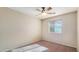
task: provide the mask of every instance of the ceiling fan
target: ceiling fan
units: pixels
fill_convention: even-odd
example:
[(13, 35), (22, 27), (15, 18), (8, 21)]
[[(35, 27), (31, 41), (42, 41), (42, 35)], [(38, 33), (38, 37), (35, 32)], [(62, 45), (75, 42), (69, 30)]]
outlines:
[(42, 7), (39, 9), (35, 9), (40, 12), (42, 12), (36, 16), (41, 15), (51, 14), (55, 14), (55, 12), (51, 13), (53, 12), (49, 12), (52, 10), (52, 7)]

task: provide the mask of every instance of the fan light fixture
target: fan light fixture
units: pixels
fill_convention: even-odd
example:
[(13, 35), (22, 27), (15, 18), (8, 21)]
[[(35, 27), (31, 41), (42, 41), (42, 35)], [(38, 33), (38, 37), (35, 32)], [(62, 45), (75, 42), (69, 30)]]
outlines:
[(48, 14), (45, 12), (42, 13), (43, 17), (44, 16)]
[(40, 12), (42, 12), (40, 14), (36, 15), (36, 16), (40, 15), (45, 16), (49, 14), (51, 15), (56, 13), (54, 11), (53, 13), (49, 11), (53, 10), (52, 9), (52, 7), (42, 7), (39, 9), (35, 9)]

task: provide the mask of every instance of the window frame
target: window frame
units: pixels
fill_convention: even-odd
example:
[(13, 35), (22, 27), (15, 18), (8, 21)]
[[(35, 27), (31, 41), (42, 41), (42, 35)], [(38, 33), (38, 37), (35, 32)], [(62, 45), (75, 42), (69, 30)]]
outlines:
[[(62, 19), (56, 19), (58, 20), (48, 21), (48, 32), (51, 33), (56, 33), (61, 34), (63, 31), (63, 23)], [(53, 26), (56, 21), (61, 21), (62, 25), (61, 30), (61, 32), (55, 32), (50, 30), (51, 26), (51, 23), (53, 23)], [(53, 29), (55, 28), (54, 26)]]

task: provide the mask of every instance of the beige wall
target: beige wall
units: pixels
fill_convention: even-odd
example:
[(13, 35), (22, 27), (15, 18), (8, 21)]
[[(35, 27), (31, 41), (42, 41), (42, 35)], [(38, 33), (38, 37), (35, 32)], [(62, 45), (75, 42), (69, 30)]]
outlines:
[(34, 42), (38, 40), (40, 40), (41, 30), (41, 21), (39, 19), (33, 18), (30, 17), (24, 14), (20, 13), (16, 11), (14, 11), (8, 8), (0, 8), (0, 51), (6, 51), (6, 50), (15, 48), (20, 46)]
[(77, 14), (77, 51), (79, 51), (79, 9), (78, 7)]
[[(76, 17), (77, 19), (76, 15), (77, 17), (76, 12), (72, 12), (72, 13), (61, 15), (62, 16), (53, 17), (46, 19), (42, 22), (43, 28), (42, 26), (43, 29), (42, 30), (43, 34), (42, 32), (43, 38), (43, 40), (47, 40), (48, 41), (57, 43), (65, 45), (72, 47), (76, 47), (76, 42), (77, 44), (76, 39), (77, 41), (76, 35), (77, 37), (76, 29), (77, 31), (76, 26), (76, 21), (77, 21)], [(48, 30), (48, 22), (51, 21), (58, 19), (56, 20), (61, 19), (63, 22), (63, 32), (61, 34), (55, 33), (49, 33)]]

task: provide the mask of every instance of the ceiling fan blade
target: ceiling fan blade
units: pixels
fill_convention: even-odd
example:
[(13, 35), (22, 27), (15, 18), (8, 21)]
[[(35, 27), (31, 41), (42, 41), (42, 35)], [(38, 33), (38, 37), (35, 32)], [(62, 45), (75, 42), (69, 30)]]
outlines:
[(42, 11), (41, 10), (42, 14), (45, 10), (45, 7), (41, 7)]
[(45, 7), (41, 7), (43, 11), (44, 9), (45, 11)]
[(41, 14), (41, 13), (37, 15), (36, 16), (42, 15)]
[(40, 12), (42, 11), (39, 9), (35, 9)]
[(57, 14), (54, 12), (52, 13), (46, 13), (49, 14)]
[(52, 9), (52, 7), (48, 7), (47, 10), (48, 11)]

